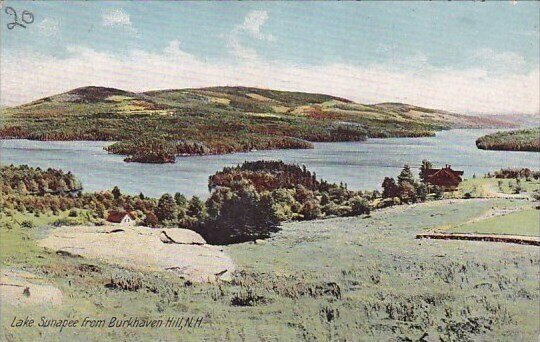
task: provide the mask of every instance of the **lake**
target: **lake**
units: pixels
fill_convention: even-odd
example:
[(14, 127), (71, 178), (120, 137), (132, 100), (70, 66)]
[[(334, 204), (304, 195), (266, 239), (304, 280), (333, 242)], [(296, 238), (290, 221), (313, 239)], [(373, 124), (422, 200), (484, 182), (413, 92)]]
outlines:
[(435, 137), (411, 138), (371, 139), (364, 142), (325, 143), (315, 143), (315, 150), (288, 150), (260, 151), (213, 156), (180, 157), (175, 164), (144, 164), (123, 162), (123, 156), (109, 154), (102, 148), (110, 143), (90, 141), (48, 142), (24, 140), (3, 140), (0, 158), (2, 164), (26, 164), (33, 166), (60, 168), (65, 171), (71, 171), (81, 180), (86, 191), (96, 191), (110, 189), (117, 184), (124, 193), (137, 194), (141, 192), (148, 196), (157, 197), (166, 192), (181, 192), (187, 195), (208, 196), (207, 177), (225, 166), (235, 165), (247, 160), (274, 159), (291, 163), (304, 164), (311, 170), (316, 172), (319, 178), (323, 178), (331, 182), (345, 182), (353, 190), (380, 188), (383, 179), (387, 176), (396, 177), (405, 163), (417, 170), (423, 158), (433, 162), (435, 166), (450, 164), (453, 168), (465, 171), (465, 178), (482, 175), (490, 171), (505, 167), (526, 167), (540, 169), (540, 153), (529, 152), (484, 151), (476, 148), (475, 141), (478, 137), (496, 130), (474, 130), (461, 129), (438, 132)]

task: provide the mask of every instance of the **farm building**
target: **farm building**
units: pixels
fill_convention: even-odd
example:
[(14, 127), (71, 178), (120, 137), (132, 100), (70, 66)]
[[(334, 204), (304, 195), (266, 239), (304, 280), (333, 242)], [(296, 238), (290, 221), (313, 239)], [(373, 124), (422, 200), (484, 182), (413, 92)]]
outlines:
[(123, 225), (127, 225), (132, 226), (136, 224), (135, 218), (131, 213), (125, 212), (111, 212), (107, 217), (107, 222)]
[(450, 165), (445, 165), (445, 167), (440, 169), (427, 169), (425, 172), (425, 181), (430, 184), (434, 185), (439, 186), (445, 191), (455, 191), (462, 180), (461, 176), (464, 174), (464, 171), (453, 170)]

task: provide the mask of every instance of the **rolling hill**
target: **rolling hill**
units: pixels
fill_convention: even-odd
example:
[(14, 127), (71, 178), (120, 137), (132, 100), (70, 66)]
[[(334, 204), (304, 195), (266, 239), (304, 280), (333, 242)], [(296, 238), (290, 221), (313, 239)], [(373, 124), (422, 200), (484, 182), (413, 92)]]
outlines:
[(220, 154), (260, 149), (312, 148), (311, 142), (360, 141), (370, 137), (413, 137), (433, 135), (436, 130), (455, 128), (505, 127), (512, 125), (499, 120), (463, 115), (399, 103), (361, 104), (342, 98), (329, 95), (243, 87), (213, 87), (194, 89), (182, 89), (160, 90), (138, 93), (112, 88), (90, 86), (77, 89), (4, 110), (4, 126), (0, 131), (0, 138), (22, 138), (40, 140), (94, 140), (117, 141), (107, 149), (112, 153), (127, 155), (126, 161), (151, 162), (174, 162), (176, 155)]

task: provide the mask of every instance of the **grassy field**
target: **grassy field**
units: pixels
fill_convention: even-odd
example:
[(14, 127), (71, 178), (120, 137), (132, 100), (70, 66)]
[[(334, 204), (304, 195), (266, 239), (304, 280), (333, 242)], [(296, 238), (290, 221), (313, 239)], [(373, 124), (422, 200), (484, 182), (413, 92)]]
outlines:
[(510, 213), (504, 215), (488, 218), (482, 220), (461, 225), (448, 230), (446, 232), (457, 233), (497, 234), (536, 236), (540, 236), (540, 210), (534, 209), (528, 209)]
[(536, 190), (540, 189), (540, 180), (531, 179), (531, 180), (520, 179), (519, 185), (520, 191), (516, 194), (516, 189), (518, 186), (517, 180), (513, 179), (479, 178), (465, 179), (459, 186), (458, 190), (454, 195), (459, 198), (463, 198), (464, 194), (469, 193), (474, 198), (499, 197), (507, 195), (510, 197), (513, 196), (518, 196), (522, 197), (529, 196)]
[[(247, 341), (318, 340), (417, 340), (423, 336), (428, 340), (462, 341), (473, 340), (501, 340), (534, 341), (540, 332), (540, 320), (538, 270), (540, 259), (537, 247), (490, 243), (455, 241), (415, 240), (415, 235), (438, 226), (462, 224), (480, 216), (492, 208), (517, 209), (531, 204), (527, 202), (505, 199), (454, 200), (391, 208), (375, 212), (372, 216), (284, 224), (283, 230), (266, 242), (231, 245), (226, 248), (241, 269), (232, 283), (210, 284), (190, 284), (164, 273), (141, 273), (79, 258), (61, 256), (36, 247), (35, 240), (46, 233), (48, 227), (22, 228), (16, 223), (6, 227), (7, 216), (0, 217), (2, 241), (9, 241), (22, 255), (6, 257), (2, 248), (2, 269), (24, 270), (44, 278), (64, 292), (64, 302), (56, 307), (2, 308), (3, 339), (8, 340), (71, 340), (178, 340), (243, 340)], [(57, 329), (24, 329), (8, 327), (14, 316), (87, 317), (101, 318), (133, 316), (155, 318), (175, 316), (204, 316), (204, 321), (200, 328), (168, 329), (135, 328), (129, 329), (67, 328), (59, 335)], [(145, 285), (136, 291), (111, 290), (105, 286), (112, 279), (138, 279)]]

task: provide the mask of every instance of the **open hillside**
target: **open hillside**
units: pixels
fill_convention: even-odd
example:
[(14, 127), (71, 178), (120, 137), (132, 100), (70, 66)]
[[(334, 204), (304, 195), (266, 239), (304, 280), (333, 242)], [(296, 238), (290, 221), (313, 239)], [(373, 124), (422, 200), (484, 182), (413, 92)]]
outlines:
[(213, 87), (196, 89), (162, 90), (137, 93), (112, 88), (98, 87), (83, 87), (45, 98), (23, 105), (3, 110), (5, 121), (0, 134), (1, 138), (23, 138), (39, 140), (101, 140), (118, 142), (109, 147), (109, 152), (128, 156), (126, 161), (151, 162), (174, 162), (177, 155), (219, 154), (263, 149), (312, 148), (311, 142), (360, 141), (370, 137), (412, 137), (433, 135), (434, 131), (453, 128), (508, 127), (508, 123), (492, 119), (461, 115), (442, 111), (395, 103), (367, 105), (328, 95), (242, 87)]
[(476, 141), (477, 147), (481, 149), (492, 150), (519, 151), (527, 151), (540, 152), (540, 127), (528, 129), (505, 132), (499, 132), (481, 137)]

